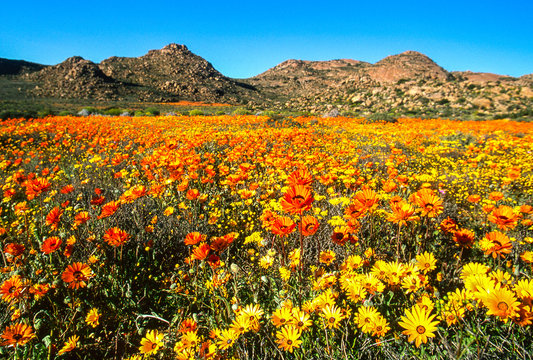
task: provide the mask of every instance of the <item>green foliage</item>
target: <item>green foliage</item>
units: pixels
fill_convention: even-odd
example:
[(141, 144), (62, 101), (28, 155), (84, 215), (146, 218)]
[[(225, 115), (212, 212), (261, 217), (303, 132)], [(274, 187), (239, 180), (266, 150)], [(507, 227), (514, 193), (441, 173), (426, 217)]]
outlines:
[(199, 109), (192, 109), (194, 110), (190, 110), (189, 113), (190, 116), (201, 116), (205, 115), (203, 111)]
[(160, 110), (154, 107), (149, 107), (145, 109), (145, 114), (151, 116), (155, 116), (160, 115)]
[(233, 111), (233, 115), (251, 115), (251, 111), (245, 108), (239, 107)]
[(111, 108), (106, 110), (105, 109), (104, 114), (107, 115), (114, 116), (118, 116), (122, 114), (124, 110), (117, 108)]

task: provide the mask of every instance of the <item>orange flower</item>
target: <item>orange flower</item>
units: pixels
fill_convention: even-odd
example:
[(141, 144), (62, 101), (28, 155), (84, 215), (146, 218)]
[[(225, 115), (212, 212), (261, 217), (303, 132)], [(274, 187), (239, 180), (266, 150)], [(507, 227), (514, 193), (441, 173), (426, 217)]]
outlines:
[(472, 203), (476, 203), (480, 201), (481, 199), (482, 198), (478, 195), (470, 195), (469, 197), (468, 195), (467, 201), (468, 201)]
[(64, 282), (69, 283), (69, 288), (73, 288), (76, 289), (86, 287), (86, 282), (92, 276), (92, 272), (91, 268), (87, 265), (81, 262), (77, 262), (68, 266), (62, 274), (62, 278)]
[(206, 240), (206, 236), (198, 232), (193, 232), (186, 235), (184, 242), (187, 245), (195, 245)]
[(275, 222), (278, 216), (277, 214), (267, 209), (266, 208), (260, 218), (262, 222), (262, 227), (266, 229), (270, 230)]
[(74, 228), (76, 228), (81, 225), (87, 222), (90, 218), (88, 212), (84, 211), (81, 212), (75, 215), (74, 222)]
[(59, 191), (63, 194), (67, 194), (71, 193), (74, 189), (73, 185), (69, 185), (71, 184), (65, 186)]
[(100, 219), (108, 217), (114, 214), (118, 209), (120, 205), (120, 203), (116, 201), (110, 201), (102, 206), (102, 210), (100, 216), (99, 214), (98, 219)]
[(194, 260), (204, 260), (208, 255), (210, 251), (210, 245), (204, 242), (199, 245), (192, 250), (192, 254), (191, 258)]
[(475, 235), (474, 232), (468, 229), (458, 229), (454, 234), (453, 241), (459, 246), (465, 247), (467, 248), (471, 248), (474, 242)]
[(505, 255), (510, 253), (512, 248), (512, 244), (509, 238), (504, 234), (498, 231), (494, 231), (489, 233), (485, 235), (484, 240), (492, 244), (484, 250), (486, 255), (492, 255), (493, 258), (497, 258), (498, 256), (505, 257)]
[(64, 211), (58, 207), (54, 207), (49, 213), (46, 217), (46, 225), (50, 226), (51, 230), (56, 230), (58, 227), (59, 222), (62, 215)]
[(220, 237), (216, 237), (212, 239), (211, 240), (210, 246), (211, 250), (215, 251), (220, 253), (221, 252), (228, 248), (231, 243), (233, 242), (236, 237), (237, 233), (231, 233)]
[(391, 222), (396, 223), (403, 225), (406, 225), (407, 221), (414, 221), (419, 219), (419, 217), (414, 215), (416, 209), (412, 205), (403, 201), (401, 201), (395, 204), (391, 204), (392, 213), (386, 219)]
[(506, 230), (513, 229), (517, 224), (518, 220), (518, 216), (514, 212), (512, 208), (508, 206), (502, 205), (494, 210), (488, 217), (489, 221), (495, 224), (502, 230)]
[(493, 201), (497, 201), (501, 200), (504, 196), (503, 193), (502, 193), (498, 191), (494, 191), (489, 194), (489, 199)]
[(440, 223), (440, 230), (446, 233), (454, 233), (458, 228), (457, 224), (454, 220), (449, 217), (445, 219)]
[(26, 183), (26, 193), (28, 200), (31, 200), (43, 193), (48, 191), (51, 187), (51, 185), (46, 178), (40, 178), (40, 177), (35, 179), (29, 180)]
[(7, 326), (5, 330), (1, 336), (5, 341), (0, 345), (5, 346), (12, 346), (16, 347), (20, 345), (24, 345), (28, 342), (35, 337), (32, 327), (23, 323), (19, 323), (13, 325)]
[(62, 242), (62, 240), (58, 237), (53, 237), (47, 238), (43, 243), (41, 247), (41, 251), (46, 254), (49, 254), (56, 251), (60, 246)]
[(23, 291), (26, 287), (26, 286), (22, 278), (18, 275), (14, 275), (3, 282), (0, 286), (0, 294), (2, 295), (2, 299), (8, 303), (14, 300), (16, 300), (22, 295)]
[(318, 220), (314, 217), (309, 215), (305, 215), (307, 216), (302, 217), (299, 227), (300, 230), (304, 236), (310, 236), (315, 234), (318, 229), (319, 225)]
[(442, 202), (438, 196), (430, 189), (424, 188), (413, 194), (414, 203), (418, 205), (421, 209), (421, 215), (433, 218), (439, 215), (443, 211), (443, 207)]
[(302, 185), (306, 187), (310, 187), (313, 181), (312, 175), (310, 173), (307, 169), (303, 168), (292, 172), (287, 179), (288, 184), (293, 187), (297, 185)]
[(191, 189), (187, 191), (186, 195), (187, 199), (192, 200), (194, 200), (199, 197), (200, 194), (198, 190), (196, 189)]
[(356, 219), (360, 218), (365, 215), (367, 211), (371, 211), (376, 208), (379, 202), (379, 198), (376, 192), (369, 188), (365, 186), (361, 191), (357, 192), (351, 200), (350, 204), (345, 210), (345, 216), (349, 218)]
[(305, 211), (311, 209), (311, 205), (314, 199), (309, 189), (303, 185), (295, 185), (290, 188), (285, 194), (281, 201), (281, 205), (283, 208), (283, 210), (291, 214), (301, 214)]
[(296, 226), (296, 225), (291, 218), (287, 217), (278, 217), (272, 226), (271, 230), (273, 233), (283, 237), (284, 236), (286, 236), (292, 232)]
[(123, 230), (120, 229), (116, 227), (115, 227), (108, 229), (104, 235), (104, 239), (109, 245), (117, 247), (123, 245), (129, 238), (129, 234)]
[(13, 243), (8, 243), (4, 248), (4, 252), (13, 256), (16, 257), (20, 255), (24, 252), (25, 248), (25, 246), (21, 244)]

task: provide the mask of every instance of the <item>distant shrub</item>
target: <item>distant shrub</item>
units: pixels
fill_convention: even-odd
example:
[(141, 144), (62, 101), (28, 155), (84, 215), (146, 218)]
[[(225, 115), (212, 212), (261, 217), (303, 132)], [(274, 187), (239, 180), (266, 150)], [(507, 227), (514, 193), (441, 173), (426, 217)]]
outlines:
[(54, 111), (50, 108), (48, 106), (37, 112), (38, 117), (43, 118), (47, 116), (52, 116), (54, 115)]
[(33, 118), (37, 117), (37, 113), (34, 111), (29, 111), (9, 110), (4, 110), (0, 111), (0, 119), (4, 120), (18, 118), (24, 118), (28, 119), (29, 118)]
[(64, 110), (58, 113), (60, 114), (57, 115), (62, 116), (69, 116), (73, 115), (73, 112), (72, 111)]
[(87, 110), (85, 111), (92, 115), (96, 114), (100, 114), (100, 111), (94, 107), (85, 107), (81, 110)]
[(224, 115), (226, 115), (226, 112), (222, 111), (217, 111), (216, 110), (215, 115), (219, 116)]
[(146, 114), (141, 110), (137, 110), (134, 112), (134, 116), (145, 116)]
[(154, 107), (149, 107), (145, 109), (146, 116), (147, 115), (151, 115), (156, 116), (160, 114), (160, 110)]
[(189, 116), (203, 116), (204, 114), (205, 113), (201, 110), (199, 109), (194, 109), (190, 111), (189, 112)]
[(383, 113), (376, 113), (366, 117), (367, 122), (372, 123), (377, 122), (381, 122), (396, 123), (398, 120), (396, 118), (389, 114)]
[(123, 110), (122, 109), (114, 108), (110, 108), (112, 109), (105, 110), (104, 114), (107, 115), (116, 116), (120, 116), (123, 112)]
[(251, 112), (248, 110), (244, 108), (239, 107), (233, 111), (233, 115), (251, 115)]

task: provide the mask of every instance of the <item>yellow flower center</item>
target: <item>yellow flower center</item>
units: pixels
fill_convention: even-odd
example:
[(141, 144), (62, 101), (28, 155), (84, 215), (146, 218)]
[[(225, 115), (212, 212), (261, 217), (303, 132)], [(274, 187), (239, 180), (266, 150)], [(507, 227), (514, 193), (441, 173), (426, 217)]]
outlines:
[(422, 334), (424, 334), (426, 331), (425, 327), (421, 325), (417, 326), (416, 329), (417, 333)]

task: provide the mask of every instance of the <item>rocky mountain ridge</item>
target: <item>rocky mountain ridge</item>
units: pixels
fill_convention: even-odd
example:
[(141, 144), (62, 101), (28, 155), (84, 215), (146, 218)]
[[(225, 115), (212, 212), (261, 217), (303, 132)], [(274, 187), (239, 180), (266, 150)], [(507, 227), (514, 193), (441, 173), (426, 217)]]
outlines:
[[(170, 44), (161, 49), (153, 50), (140, 57), (111, 57), (97, 64), (79, 57), (72, 57), (57, 65), (48, 66), (17, 60), (0, 59), (0, 77), (4, 78), (3, 85), (15, 79), (22, 96), (34, 96), (51, 98), (167, 102), (182, 100), (224, 103), (247, 106), (251, 108), (286, 109), (320, 113), (335, 108), (342, 112), (360, 114), (382, 113), (419, 114), (427, 110), (444, 115), (453, 115), (462, 111), (504, 113), (531, 109), (533, 102), (533, 73), (516, 78), (494, 74), (465, 71), (448, 72), (425, 55), (414, 51), (389, 56), (373, 64), (367, 62), (349, 59), (341, 59), (325, 61), (287, 60), (256, 76), (246, 79), (233, 79), (225, 76), (218, 71), (206, 60), (190, 51), (185, 45)], [(20, 86), (22, 82), (30, 85)]]

